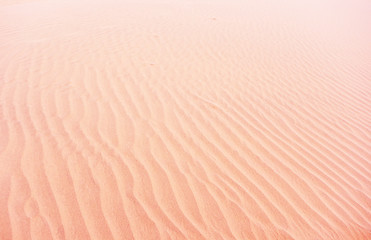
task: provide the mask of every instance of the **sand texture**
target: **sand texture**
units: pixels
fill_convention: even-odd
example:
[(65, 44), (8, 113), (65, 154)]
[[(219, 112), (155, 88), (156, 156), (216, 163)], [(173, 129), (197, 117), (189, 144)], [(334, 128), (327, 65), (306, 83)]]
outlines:
[(219, 240), (282, 240), (371, 240), (371, 3), (367, 0), (278, 1), (270, 0), (199, 0), (105, 1), (63, 0), (0, 0), (0, 240), (48, 239), (85, 240), (151, 240)]

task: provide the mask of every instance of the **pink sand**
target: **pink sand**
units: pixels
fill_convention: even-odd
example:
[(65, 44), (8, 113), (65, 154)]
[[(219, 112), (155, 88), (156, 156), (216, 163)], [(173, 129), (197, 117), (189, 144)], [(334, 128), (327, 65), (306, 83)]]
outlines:
[(321, 1), (200, 0), (164, 1), (109, 1), (8, 0), (0, 2), (0, 239), (72, 240), (147, 239), (227, 240), (280, 239), (310, 240), (371, 239), (371, 3), (365, 0)]

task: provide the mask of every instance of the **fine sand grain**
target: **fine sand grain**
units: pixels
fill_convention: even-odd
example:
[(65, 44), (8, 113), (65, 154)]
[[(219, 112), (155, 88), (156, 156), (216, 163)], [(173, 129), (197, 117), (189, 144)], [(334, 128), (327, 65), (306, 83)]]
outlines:
[(0, 0), (0, 240), (49, 239), (83, 240), (136, 239), (237, 240), (284, 239), (307, 240), (371, 240), (371, 3), (367, 0), (306, 0), (302, 1), (218, 0), (87, 1), (81, 0)]

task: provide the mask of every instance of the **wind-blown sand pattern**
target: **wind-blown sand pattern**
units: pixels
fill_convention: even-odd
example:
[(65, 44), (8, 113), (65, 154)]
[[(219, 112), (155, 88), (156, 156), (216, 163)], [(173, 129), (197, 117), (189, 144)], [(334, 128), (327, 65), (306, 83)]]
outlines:
[(78, 239), (138, 239), (208, 239), (212, 240), (295, 239), (311, 240), (326, 239), (371, 239), (371, 4), (366, 1), (225, 1), (51, 1), (7, 1), (0, 2), (0, 239)]

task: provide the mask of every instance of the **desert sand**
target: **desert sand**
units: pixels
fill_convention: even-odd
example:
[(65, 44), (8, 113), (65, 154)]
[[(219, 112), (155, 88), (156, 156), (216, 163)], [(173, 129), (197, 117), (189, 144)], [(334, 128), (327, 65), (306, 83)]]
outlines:
[(82, 240), (137, 239), (238, 240), (283, 239), (310, 240), (371, 239), (371, 3), (365, 0), (322, 1), (194, 0), (101, 1), (67, 0), (0, 0), (0, 240), (21, 239), (47, 240), (52, 239)]

